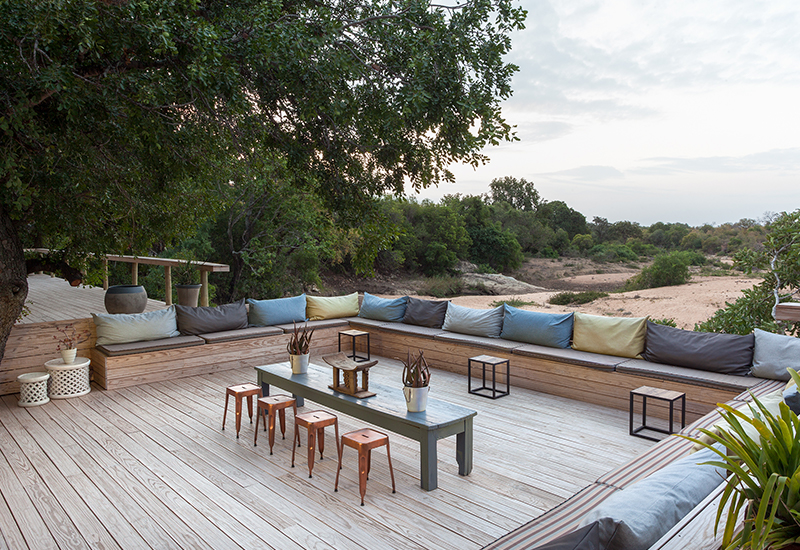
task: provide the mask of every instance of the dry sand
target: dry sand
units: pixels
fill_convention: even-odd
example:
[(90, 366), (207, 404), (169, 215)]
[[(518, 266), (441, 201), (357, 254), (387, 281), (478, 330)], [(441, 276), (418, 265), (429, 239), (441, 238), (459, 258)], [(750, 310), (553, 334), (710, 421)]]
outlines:
[[(669, 318), (674, 319), (679, 328), (692, 329), (696, 323), (707, 320), (719, 309), (724, 307), (726, 301), (731, 302), (742, 296), (741, 291), (750, 288), (760, 280), (756, 278), (736, 277), (693, 276), (689, 284), (622, 293), (615, 293), (591, 303), (573, 307), (552, 305), (547, 303), (548, 298), (560, 291), (551, 291), (509, 296), (464, 296), (453, 298), (452, 302), (459, 305), (476, 308), (489, 308), (493, 302), (514, 299), (533, 302), (537, 305), (525, 306), (521, 309), (554, 312), (578, 311), (591, 314), (613, 316), (649, 317), (654, 319)], [(575, 282), (588, 281), (596, 282), (602, 279), (616, 281), (615, 277), (624, 280), (630, 277), (628, 273), (585, 275), (569, 278)]]

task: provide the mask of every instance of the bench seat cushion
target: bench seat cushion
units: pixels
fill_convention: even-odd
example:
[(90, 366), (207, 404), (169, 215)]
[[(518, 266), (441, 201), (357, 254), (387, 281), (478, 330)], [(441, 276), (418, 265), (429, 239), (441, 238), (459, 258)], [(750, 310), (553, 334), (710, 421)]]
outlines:
[(577, 529), (584, 516), (590, 511), (619, 490), (612, 486), (595, 483), (583, 489), (561, 504), (486, 546), (482, 550), (513, 550), (530, 549), (547, 543)]
[(386, 323), (380, 327), (380, 331), (385, 331), (402, 334), (416, 336), (433, 339), (436, 336), (445, 332), (445, 331), (440, 328), (434, 328), (403, 323)]
[(154, 340), (127, 343), (99, 345), (95, 348), (108, 356), (118, 356), (152, 352), (173, 349), (196, 346), (205, 344), (205, 340), (197, 336), (192, 335), (188, 336), (179, 336)]
[(276, 327), (249, 327), (247, 328), (202, 334), (198, 335), (209, 344), (221, 342), (241, 340), (260, 337), (284, 334), (284, 331)]
[[(334, 319), (330, 319), (311, 321), (307, 322), (308, 329), (315, 329), (313, 330), (340, 327), (347, 327), (349, 324), (347, 320), (343, 318), (338, 318)], [(288, 333), (294, 330), (294, 323), (288, 323), (276, 325), (272, 328), (278, 328)], [(305, 321), (304, 323), (297, 323), (298, 329), (306, 325)]]
[(351, 326), (355, 327), (357, 326), (369, 328), (379, 328), (384, 326), (388, 324), (392, 324), (392, 322), (378, 320), (360, 317), (348, 317), (343, 319), (344, 321), (348, 321)]
[(614, 371), (615, 366), (627, 360), (622, 357), (606, 355), (580, 351), (568, 348), (566, 349), (555, 348), (531, 344), (525, 344), (513, 349), (512, 354), (549, 360), (583, 366), (606, 371)]
[(524, 345), (523, 343), (501, 339), (468, 335), (452, 332), (444, 332), (435, 336), (435, 339), (438, 340), (472, 346), (491, 350), (502, 351), (509, 353), (514, 349)]
[(660, 364), (638, 359), (631, 359), (623, 362), (616, 367), (617, 372), (642, 376), (658, 379), (689, 383), (695, 385), (730, 391), (741, 391), (759, 384), (762, 379), (747, 375), (744, 376), (705, 371), (684, 367)]

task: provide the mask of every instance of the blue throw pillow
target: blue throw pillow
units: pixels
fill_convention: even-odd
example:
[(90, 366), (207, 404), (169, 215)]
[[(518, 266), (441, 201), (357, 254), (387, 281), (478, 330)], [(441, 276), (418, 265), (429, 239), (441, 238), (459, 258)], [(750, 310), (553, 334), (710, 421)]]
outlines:
[(504, 339), (522, 342), (557, 348), (569, 348), (573, 327), (573, 313), (563, 314), (554, 314), (523, 310), (504, 304), (504, 314), (503, 329), (500, 336)]
[(247, 302), (250, 306), (248, 316), (248, 321), (250, 326), (267, 326), (292, 323), (295, 322), (301, 322), (306, 320), (306, 295), (302, 294), (294, 297), (266, 300), (258, 300), (248, 299)]
[(359, 311), (358, 316), (364, 318), (382, 321), (397, 322), (402, 322), (405, 314), (409, 297), (405, 296), (393, 299), (387, 299), (378, 297), (365, 292), (363, 298)]

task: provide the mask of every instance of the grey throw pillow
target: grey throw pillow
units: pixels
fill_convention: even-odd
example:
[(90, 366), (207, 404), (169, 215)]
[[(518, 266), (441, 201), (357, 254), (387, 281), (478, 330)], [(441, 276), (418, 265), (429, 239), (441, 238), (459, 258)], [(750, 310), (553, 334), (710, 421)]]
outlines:
[(752, 334), (746, 336), (688, 331), (657, 324), (647, 321), (647, 328), (645, 349), (641, 356), (647, 361), (726, 374), (743, 375), (749, 374), (753, 359), (754, 338)]
[(790, 381), (790, 376), (786, 368), (791, 368), (800, 372), (800, 339), (794, 337), (767, 332), (756, 328), (754, 332), (755, 344), (752, 369), (751, 371), (754, 376), (785, 381)]
[(444, 322), (445, 317), (449, 301), (435, 301), (425, 300), (409, 297), (404, 317), (402, 322), (408, 324), (433, 328), (441, 328)]
[(489, 310), (468, 308), (451, 303), (448, 305), (442, 329), (463, 334), (493, 338), (499, 338), (503, 325), (503, 318), (504, 314), (503, 305)]
[(535, 550), (600, 550), (599, 537), (600, 528), (598, 523), (595, 522), (564, 535), (552, 541), (541, 546), (536, 547)]
[(180, 333), (177, 328), (175, 306), (171, 306), (164, 309), (137, 314), (91, 314), (96, 325), (97, 337), (96, 345), (100, 346), (161, 339), (179, 336)]
[(193, 307), (176, 305), (177, 325), (182, 335), (196, 335), (248, 328), (248, 316), (244, 298), (237, 302), (216, 307)]
[(720, 459), (712, 449), (705, 448), (700, 451), (682, 458), (627, 488), (612, 495), (585, 516), (582, 525), (598, 522), (600, 531), (600, 546), (607, 550), (646, 550), (652, 545), (725, 480), (725, 470), (701, 463)]

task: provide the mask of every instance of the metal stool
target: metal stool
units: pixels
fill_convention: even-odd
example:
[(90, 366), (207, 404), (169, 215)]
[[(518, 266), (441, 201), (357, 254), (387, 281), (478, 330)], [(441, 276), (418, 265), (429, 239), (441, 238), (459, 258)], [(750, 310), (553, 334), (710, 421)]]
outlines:
[(366, 491), (366, 483), (371, 465), (371, 453), (372, 449), (385, 445), (387, 449), (387, 455), (392, 485), (392, 493), (396, 492), (392, 465), (391, 461), (388, 435), (382, 433), (369, 428), (365, 428), (343, 434), (341, 438), (341, 445), (339, 451), (339, 466), (337, 470), (335, 485), (335, 492), (338, 491), (339, 474), (342, 467), (342, 461), (343, 449), (345, 445), (353, 448), (358, 451), (359, 470), (359, 486), (361, 498), (361, 505), (364, 506), (364, 498)]
[[(292, 462), (292, 468), (295, 464), (295, 457), (296, 447), (300, 447), (300, 441), (299, 426), (307, 427), (308, 433), (308, 460), (309, 478), (311, 478), (314, 464), (314, 452), (317, 439), (319, 442), (320, 461), (323, 459), (324, 446), (324, 428), (331, 425), (335, 426), (335, 434), (337, 443), (339, 438), (338, 425), (338, 418), (334, 415), (325, 411), (314, 411), (295, 416), (295, 423), (293, 443)], [(340, 451), (338, 444), (337, 445), (337, 451)]]
[(285, 415), (286, 409), (291, 406), (296, 417), (297, 413), (296, 399), (286, 395), (275, 395), (271, 396), (262, 397), (257, 400), (257, 406), (254, 439), (254, 446), (257, 446), (258, 426), (263, 409), (264, 412), (264, 429), (267, 430), (267, 419), (269, 419), (268, 435), (270, 450), (272, 456), (275, 437), (275, 427), (276, 413), (278, 413), (283, 440), (285, 438), (286, 424)]
[(226, 389), (225, 409), (223, 417), (222, 430), (224, 430), (225, 426), (229, 400), (229, 396), (233, 395), (235, 399), (236, 432), (238, 440), (241, 423), (242, 398), (247, 397), (248, 409), (251, 424), (253, 420), (253, 396), (256, 395), (261, 398), (262, 390), (260, 386), (251, 383), (241, 384), (242, 385), (231, 386)]

